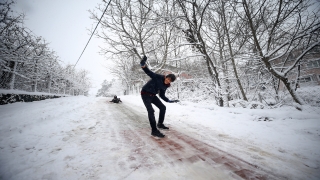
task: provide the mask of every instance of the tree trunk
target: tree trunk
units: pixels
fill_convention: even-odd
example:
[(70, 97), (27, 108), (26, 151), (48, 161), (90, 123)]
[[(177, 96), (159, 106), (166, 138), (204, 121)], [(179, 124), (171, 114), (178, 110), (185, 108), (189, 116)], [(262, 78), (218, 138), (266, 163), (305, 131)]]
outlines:
[(271, 74), (277, 78), (282, 82), (283, 82), (283, 83), (289, 92), (295, 102), (301, 105), (302, 105), (306, 104), (304, 102), (298, 95), (294, 89), (294, 88), (288, 80), (288, 78), (286, 77), (281, 76), (277, 74), (274, 70), (275, 69), (272, 69), (270, 64), (268, 60), (268, 58), (263, 58), (263, 61), (266, 65), (268, 69), (270, 69)]
[(11, 75), (10, 88), (11, 90), (14, 89), (15, 80), (16, 74), (15, 75), (17, 66), (18, 63), (16, 62), (14, 62), (14, 66), (12, 76)]
[(52, 80), (52, 75), (50, 73), (49, 77), (48, 88), (48, 93), (50, 93), (52, 84), (51, 80), (52, 82), (51, 78)]
[(246, 101), (248, 101), (242, 85), (240, 81), (236, 67), (233, 51), (231, 45), (230, 37), (229, 35), (229, 31), (226, 23), (225, 10), (225, 6), (223, 0), (222, 2), (222, 13), (224, 25), (224, 30), (226, 33), (227, 40), (228, 44), (229, 51), (232, 63), (233, 70), (236, 78), (237, 82), (238, 85), (243, 98)]
[(220, 60), (222, 68), (221, 73), (219, 76), (221, 80), (222, 98), (223, 102), (223, 106), (225, 107), (229, 107), (229, 83), (227, 77), (226, 78), (227, 72), (227, 63), (224, 61), (223, 60), (224, 55), (223, 52), (223, 46), (224, 40), (223, 40), (219, 30), (217, 31), (218, 35), (219, 39), (218, 38), (219, 48)]

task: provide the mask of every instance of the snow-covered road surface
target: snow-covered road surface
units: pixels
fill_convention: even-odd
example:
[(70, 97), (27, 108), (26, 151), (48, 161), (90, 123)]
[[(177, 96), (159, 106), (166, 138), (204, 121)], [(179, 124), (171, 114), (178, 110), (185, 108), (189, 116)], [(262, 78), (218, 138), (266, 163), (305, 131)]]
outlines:
[[(170, 126), (170, 131), (163, 131), (166, 137), (162, 139), (153, 138), (150, 134), (150, 127), (145, 109), (139, 105), (128, 103), (117, 104), (109, 103), (106, 98), (92, 98), (80, 97), (75, 101), (75, 96), (32, 103), (21, 103), (2, 106), (0, 110), (2, 118), (0, 132), (0, 167), (0, 179), (8, 180), (35, 179), (125, 179), (268, 179), (303, 179), (307, 174), (311, 174), (310, 178), (317, 178), (315, 171), (318, 167), (309, 169), (305, 167), (300, 169), (301, 164), (294, 159), (283, 157), (241, 140), (209, 129), (205, 126), (192, 124), (186, 122), (174, 121), (169, 114), (165, 122)], [(290, 171), (293, 166), (300, 173), (300, 177)], [(12, 111), (13, 107), (17, 111)]]
[[(111, 122), (117, 126), (113, 129), (118, 129), (119, 141), (129, 144), (130, 153), (126, 155), (129, 157), (124, 161), (117, 164), (123, 166), (127, 169), (133, 169), (130, 173), (125, 176), (129, 177), (137, 171), (140, 171), (136, 173), (154, 172), (155, 175), (151, 173), (149, 178), (162, 179), (240, 179), (277, 179), (271, 172), (263, 171), (259, 168), (218, 148), (203, 142), (188, 135), (192, 132), (185, 130), (179, 130), (179, 127), (173, 127), (168, 131), (163, 131), (166, 135), (164, 139), (155, 138), (150, 136), (150, 126), (147, 120), (146, 113), (139, 113), (131, 107), (125, 104), (114, 104), (109, 106), (113, 113), (114, 118), (110, 118), (119, 122)], [(158, 178), (159, 171), (163, 171), (162, 172)]]

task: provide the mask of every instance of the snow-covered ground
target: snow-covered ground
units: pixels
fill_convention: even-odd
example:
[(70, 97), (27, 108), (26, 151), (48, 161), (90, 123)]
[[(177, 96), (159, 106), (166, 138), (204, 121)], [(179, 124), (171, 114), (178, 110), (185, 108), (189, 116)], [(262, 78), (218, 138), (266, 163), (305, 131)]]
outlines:
[(121, 96), (122, 104), (114, 104), (107, 102), (112, 99), (78, 96), (53, 99), (29, 103), (17, 103), (0, 106), (0, 179), (6, 180), (37, 179), (234, 179), (251, 178), (256, 179), (260, 177), (267, 179), (320, 179), (320, 112), (301, 112), (291, 108), (269, 109), (221, 108), (209, 102), (193, 103), (184, 101), (174, 104), (165, 103), (167, 110), (165, 124), (170, 127), (170, 131), (161, 131), (167, 136), (163, 139), (157, 139), (150, 136), (150, 129), (147, 117), (147, 113), (140, 96)]

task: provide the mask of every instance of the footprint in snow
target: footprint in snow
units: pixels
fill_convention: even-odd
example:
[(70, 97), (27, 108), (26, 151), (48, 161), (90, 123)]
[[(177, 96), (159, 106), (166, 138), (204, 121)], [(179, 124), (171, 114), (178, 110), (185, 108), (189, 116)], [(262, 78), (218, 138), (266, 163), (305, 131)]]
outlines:
[(62, 139), (64, 142), (65, 142), (69, 140), (70, 138), (70, 136), (67, 136)]
[(64, 159), (64, 161), (69, 161), (75, 159), (75, 157), (73, 156), (66, 156)]
[(58, 179), (57, 176), (57, 174), (53, 172), (46, 174), (42, 176), (42, 180), (53, 180)]
[(56, 154), (63, 149), (59, 148), (55, 148), (57, 149), (54, 149), (49, 153)]

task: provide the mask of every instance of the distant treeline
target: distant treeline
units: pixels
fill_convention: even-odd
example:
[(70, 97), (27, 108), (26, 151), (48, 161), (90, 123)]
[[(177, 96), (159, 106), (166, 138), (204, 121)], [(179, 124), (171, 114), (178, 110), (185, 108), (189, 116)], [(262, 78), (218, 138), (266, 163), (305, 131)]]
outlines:
[(88, 76), (88, 72), (85, 70), (76, 70), (73, 65), (62, 66), (61, 61), (55, 51), (50, 49), (49, 45), (43, 37), (34, 35), (34, 33), (26, 27), (24, 25), (24, 19), (25, 15), (21, 13), (20, 14), (12, 11), (12, 7), (16, 3), (12, 0), (8, 0), (0, 3), (0, 89), (11, 89), (22, 90), (30, 92), (42, 92), (73, 95), (86, 94), (91, 86)]

